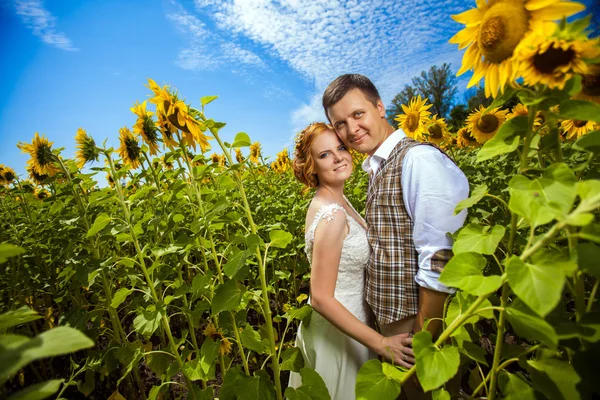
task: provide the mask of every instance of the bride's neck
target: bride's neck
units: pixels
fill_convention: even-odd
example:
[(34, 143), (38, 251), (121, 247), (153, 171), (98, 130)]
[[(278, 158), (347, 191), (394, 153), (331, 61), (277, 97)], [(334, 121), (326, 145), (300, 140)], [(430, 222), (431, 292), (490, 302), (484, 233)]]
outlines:
[(344, 185), (336, 186), (324, 185), (320, 185), (317, 189), (317, 193), (330, 197), (335, 201), (339, 202), (343, 200), (344, 198)]

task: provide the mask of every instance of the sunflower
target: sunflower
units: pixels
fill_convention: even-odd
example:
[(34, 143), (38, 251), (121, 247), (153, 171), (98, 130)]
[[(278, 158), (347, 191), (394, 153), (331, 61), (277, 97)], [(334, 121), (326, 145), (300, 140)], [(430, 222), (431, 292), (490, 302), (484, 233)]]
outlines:
[(12, 183), (16, 178), (16, 172), (11, 168), (4, 165), (0, 164), (0, 185), (3, 185)]
[(237, 148), (235, 149), (236, 157), (236, 161), (239, 163), (243, 163), (244, 161), (244, 156), (239, 148)]
[(157, 128), (152, 116), (153, 112), (146, 110), (147, 101), (141, 102), (143, 103), (136, 102), (130, 110), (139, 117), (133, 127), (134, 133), (141, 135), (144, 142), (149, 146), (150, 155), (156, 155), (158, 151), (158, 141)]
[(228, 339), (224, 337), (221, 329), (217, 330), (213, 324), (209, 323), (203, 332), (206, 337), (209, 337), (215, 341), (219, 341), (219, 351), (221, 355), (228, 354), (231, 350), (232, 345)]
[[(506, 120), (508, 120), (518, 116), (523, 116), (528, 117), (528, 110), (527, 106), (526, 106), (521, 103), (517, 103), (506, 116)], [(543, 117), (542, 113), (538, 111), (535, 118), (534, 123), (534, 127), (538, 127), (542, 125), (543, 121)]]
[(114, 188), (115, 184), (115, 183), (114, 179), (110, 173), (107, 173), (106, 178), (109, 185)]
[(221, 166), (225, 166), (225, 163), (226, 159), (224, 155), (220, 155), (216, 153), (213, 153), (210, 157), (211, 161), (213, 164), (217, 164)]
[(420, 95), (415, 98), (413, 97), (410, 102), (409, 106), (401, 105), (404, 112), (404, 114), (398, 115), (394, 120), (399, 122), (399, 125), (407, 136), (414, 139), (422, 141), (424, 140), (424, 135), (428, 133), (427, 124), (431, 112), (427, 111), (432, 105), (426, 105), (428, 98), (421, 99)]
[(29, 180), (26, 180), (21, 182), (21, 188), (24, 193), (33, 193), (35, 188), (35, 186), (33, 182)]
[(457, 132), (457, 136), (456, 140), (457, 142), (457, 146), (460, 148), (475, 147), (479, 145), (479, 144), (471, 132), (467, 127), (463, 127)]
[(202, 152), (205, 152), (209, 148), (208, 140), (212, 139), (204, 134), (207, 128), (203, 123), (195, 118), (193, 110), (177, 97), (176, 93), (169, 90), (167, 85), (162, 88), (155, 83), (152, 79), (148, 79), (148, 87), (154, 92), (155, 97), (151, 98), (150, 102), (156, 105), (156, 110), (159, 117), (159, 124), (166, 125), (170, 133), (175, 133), (179, 130), (184, 134), (185, 144), (195, 148), (196, 143), (200, 145)]
[(506, 119), (507, 110), (499, 110), (499, 108), (495, 108), (485, 114), (486, 107), (480, 104), (479, 109), (472, 112), (467, 119), (467, 127), (471, 133), (471, 134), (479, 143), (483, 143), (492, 138), (497, 132)]
[(130, 165), (134, 169), (140, 167), (140, 159), (141, 149), (139, 145), (138, 141), (127, 127), (124, 127), (119, 130), (120, 134), (119, 138), (120, 142), (120, 146), (118, 151), (121, 158), (125, 164)]
[(593, 65), (588, 65), (589, 69), (588, 73), (584, 74), (582, 77), (582, 91), (575, 96), (576, 99), (592, 101), (600, 104), (600, 64), (591, 64)]
[(271, 169), (279, 173), (284, 173), (291, 169), (291, 162), (289, 158), (288, 149), (285, 149), (278, 153), (277, 152), (277, 157), (275, 161), (271, 165)]
[(49, 142), (45, 136), (40, 137), (36, 131), (34, 137), (32, 144), (19, 142), (17, 146), (25, 153), (29, 153), (31, 157), (27, 162), (30, 167), (34, 169), (37, 174), (42, 175), (54, 176), (60, 169), (53, 164), (57, 157), (52, 152), (51, 147), (54, 142)]
[(555, 32), (559, 35), (557, 24), (548, 24), (547, 26), (535, 31), (526, 37), (516, 48), (514, 58), (518, 65), (519, 75), (523, 77), (523, 81), (526, 85), (533, 86), (539, 83), (546, 85), (550, 88), (563, 89), (567, 81), (575, 74), (585, 74), (589, 72), (589, 68), (585, 60), (600, 57), (600, 48), (597, 40), (589, 40), (585, 37), (564, 39), (563, 37), (551, 36)]
[(439, 146), (442, 142), (446, 141), (449, 137), (449, 133), (446, 122), (443, 118), (438, 118), (436, 113), (431, 119), (428, 125), (428, 134), (426, 137), (426, 141), (433, 143)]
[(259, 162), (259, 158), (261, 154), (261, 144), (258, 142), (256, 142), (250, 145), (250, 154), (249, 158), (252, 163), (258, 164)]
[(173, 163), (171, 160), (170, 156), (165, 155), (161, 158), (161, 162), (165, 169), (172, 170), (174, 167)]
[(76, 157), (77, 163), (80, 169), (89, 161), (98, 160), (99, 152), (98, 148), (96, 147), (94, 139), (86, 133), (86, 131), (82, 128), (78, 128), (75, 138), (77, 145)]
[(42, 188), (41, 188), (34, 190), (34, 196), (39, 200), (43, 200), (49, 197), (50, 197), (50, 193), (46, 190)]
[(44, 181), (50, 177), (49, 175), (43, 174), (38, 174), (32, 166), (27, 166), (26, 169), (31, 180), (37, 184), (38, 185), (44, 185)]
[(446, 140), (442, 143), (440, 147), (445, 150), (449, 150), (450, 149), (458, 146), (457, 135), (455, 134), (449, 133), (449, 134)]
[(575, 138), (579, 138), (592, 131), (598, 129), (598, 125), (592, 121), (570, 120), (565, 120), (561, 122), (561, 127), (564, 131), (564, 135), (569, 139)]
[(450, 43), (458, 44), (460, 50), (466, 48), (461, 67), (456, 75), (461, 75), (471, 69), (474, 73), (467, 87), (477, 84), (481, 79), (485, 77), (485, 91), (486, 97), (496, 97), (499, 91), (503, 92), (506, 84), (514, 85), (517, 77), (516, 72), (516, 67), (513, 62), (513, 54), (517, 46), (536, 24), (546, 21), (552, 21), (568, 17), (585, 9), (584, 4), (568, 1), (554, 0), (477, 0), (477, 7), (451, 17), (456, 21), (466, 26), (450, 39)]

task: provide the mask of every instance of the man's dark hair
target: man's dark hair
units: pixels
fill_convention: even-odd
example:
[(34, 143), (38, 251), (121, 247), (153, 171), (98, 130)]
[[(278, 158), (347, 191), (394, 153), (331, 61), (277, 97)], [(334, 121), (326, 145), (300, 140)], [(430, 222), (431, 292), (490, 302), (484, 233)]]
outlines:
[(348, 92), (354, 89), (359, 89), (371, 103), (375, 106), (377, 105), (377, 101), (381, 99), (378, 91), (370, 79), (363, 75), (357, 74), (346, 74), (340, 76), (330, 83), (324, 92), (322, 99), (322, 104), (326, 115), (329, 119), (328, 112), (328, 108), (340, 101)]

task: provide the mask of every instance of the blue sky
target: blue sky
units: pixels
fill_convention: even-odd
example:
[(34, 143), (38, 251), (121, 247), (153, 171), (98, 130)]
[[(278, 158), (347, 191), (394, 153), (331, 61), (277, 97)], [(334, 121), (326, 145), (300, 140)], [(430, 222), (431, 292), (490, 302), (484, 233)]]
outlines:
[[(462, 27), (449, 17), (474, 6), (475, 1), (427, 0), (354, 1), (312, 0), (249, 1), (185, 0), (112, 0), (90, 1), (64, 0), (0, 0), (0, 83), (4, 93), (0, 98), (0, 162), (13, 168), (24, 178), (27, 158), (15, 145), (20, 141), (31, 141), (35, 131), (45, 135), (58, 147), (64, 147), (63, 156), (73, 157), (75, 150), (74, 135), (81, 126), (101, 144), (106, 138), (108, 145), (118, 147), (118, 128), (134, 125), (135, 117), (129, 110), (134, 102), (146, 100), (151, 92), (144, 85), (149, 77), (158, 83), (173, 85), (195, 106), (203, 96), (218, 95), (219, 99), (207, 106), (206, 116), (228, 124), (221, 132), (225, 140), (230, 140), (240, 131), (248, 133), (253, 141), (261, 141), (265, 155), (272, 155), (291, 144), (295, 133), (311, 121), (326, 119), (320, 107), (321, 94), (328, 83), (340, 74), (354, 72), (368, 75), (378, 87), (386, 105), (415, 75), (435, 64), (450, 63), (456, 72), (463, 54), (446, 41)], [(459, 90), (463, 90), (468, 79), (463, 76), (459, 81)]]

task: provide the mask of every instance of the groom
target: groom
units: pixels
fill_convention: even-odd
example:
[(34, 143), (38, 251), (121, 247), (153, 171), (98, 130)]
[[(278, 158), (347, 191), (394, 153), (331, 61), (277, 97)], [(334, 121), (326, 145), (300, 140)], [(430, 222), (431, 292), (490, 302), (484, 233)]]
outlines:
[[(329, 121), (345, 145), (368, 156), (362, 167), (370, 175), (365, 215), (368, 226), (368, 238), (372, 251), (366, 273), (365, 298), (373, 310), (382, 334), (386, 336), (421, 331), (426, 319), (441, 318), (446, 297), (454, 291), (439, 282), (439, 275), (451, 256), (452, 241), (446, 232), (454, 232), (464, 224), (466, 211), (454, 216), (454, 208), (458, 202), (468, 197), (469, 189), (467, 179), (454, 162), (435, 146), (408, 138), (401, 129), (395, 130), (387, 120), (384, 106), (376, 88), (367, 77), (357, 74), (345, 74), (332, 81), (323, 94), (323, 107)], [(407, 367), (414, 363), (412, 348), (406, 346), (403, 358)], [(426, 328), (435, 335), (441, 326), (440, 320), (432, 320)], [(423, 393), (414, 393), (407, 387), (405, 392), (412, 398), (423, 398)]]

